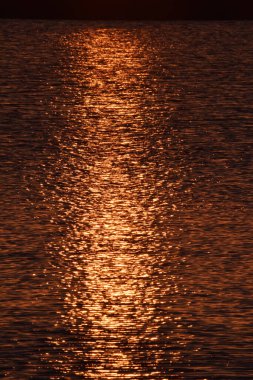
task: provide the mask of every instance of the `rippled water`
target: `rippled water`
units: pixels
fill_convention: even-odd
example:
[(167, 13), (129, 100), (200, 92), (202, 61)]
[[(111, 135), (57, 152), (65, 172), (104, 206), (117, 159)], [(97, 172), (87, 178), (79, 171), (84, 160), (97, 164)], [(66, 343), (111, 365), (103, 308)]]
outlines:
[(1, 262), (0, 376), (10, 379), (150, 379), (253, 379), (252, 236), (252, 187), (253, 65), (253, 22), (192, 23), (97, 23), (14, 21), (1, 21), (0, 53), (1, 110), (0, 148), (1, 164)]

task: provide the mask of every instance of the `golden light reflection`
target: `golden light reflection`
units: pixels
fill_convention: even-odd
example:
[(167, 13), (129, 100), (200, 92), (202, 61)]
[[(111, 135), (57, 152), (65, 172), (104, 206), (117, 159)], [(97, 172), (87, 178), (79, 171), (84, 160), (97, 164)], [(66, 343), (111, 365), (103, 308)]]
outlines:
[[(180, 362), (182, 351), (172, 346), (183, 347), (187, 340), (181, 319), (173, 308), (182, 289), (178, 277), (174, 272), (175, 266), (179, 265), (177, 247), (173, 242), (173, 237), (180, 234), (180, 224), (171, 222), (176, 218), (178, 207), (177, 190), (181, 185), (183, 173), (180, 168), (162, 166), (167, 159), (168, 145), (173, 142), (173, 136), (164, 137), (162, 126), (151, 125), (160, 95), (156, 93), (157, 86), (149, 81), (149, 60), (153, 57), (141, 45), (137, 34), (116, 30), (95, 29), (87, 34), (81, 32), (64, 40), (64, 48), (69, 52), (70, 62), (65, 91), (71, 90), (67, 82), (71, 77), (80, 91), (73, 94), (74, 104), (70, 103), (64, 111), (67, 124), (65, 129), (56, 136), (61, 154), (53, 169), (59, 173), (59, 183), (52, 200), (58, 209), (63, 222), (62, 237), (51, 243), (52, 256), (58, 255), (58, 289), (64, 293), (63, 309), (59, 310), (59, 318), (55, 327), (66, 330), (66, 338), (52, 338), (51, 342), (62, 354), (48, 359), (55, 369), (66, 376), (95, 379), (144, 379), (162, 379), (163, 367), (170, 373), (170, 363)], [(56, 177), (53, 172), (48, 174), (48, 183)], [(171, 258), (170, 269), (166, 264), (169, 254)], [(160, 343), (158, 336), (164, 337)]]

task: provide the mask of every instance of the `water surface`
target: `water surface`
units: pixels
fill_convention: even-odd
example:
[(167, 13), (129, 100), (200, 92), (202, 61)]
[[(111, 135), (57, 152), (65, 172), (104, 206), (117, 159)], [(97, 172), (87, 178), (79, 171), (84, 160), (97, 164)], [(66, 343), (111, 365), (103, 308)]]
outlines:
[(40, 21), (1, 21), (0, 57), (1, 108), (0, 113), (1, 199), (1, 262), (0, 375), (8, 379), (141, 379), (253, 379), (252, 330), (252, 188), (253, 58), (253, 22), (191, 23), (95, 23)]

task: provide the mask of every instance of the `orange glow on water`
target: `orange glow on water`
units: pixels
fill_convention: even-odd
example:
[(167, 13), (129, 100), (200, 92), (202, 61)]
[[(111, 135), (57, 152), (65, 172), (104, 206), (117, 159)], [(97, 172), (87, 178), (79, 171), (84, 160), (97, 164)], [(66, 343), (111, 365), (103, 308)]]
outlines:
[[(82, 49), (82, 39), (88, 37), (80, 33), (74, 36), (67, 48), (70, 53), (72, 72), (80, 87), (87, 81), (88, 91), (83, 98), (77, 93), (80, 105), (65, 111), (69, 118), (74, 117), (80, 127), (69, 127), (72, 134), (64, 138), (59, 136), (60, 149), (74, 151), (69, 163), (62, 166), (60, 160), (61, 182), (68, 184), (67, 192), (54, 200), (59, 204), (70, 204), (68, 215), (75, 215), (61, 242), (56, 242), (64, 270), (60, 286), (65, 290), (64, 313), (59, 316), (58, 326), (64, 326), (72, 336), (77, 334), (80, 340), (77, 348), (70, 348), (62, 341), (55, 341), (56, 346), (61, 347), (66, 358), (73, 355), (92, 364), (84, 371), (65, 366), (65, 372), (96, 379), (122, 378), (141, 379), (140, 347), (150, 345), (154, 346), (154, 357), (142, 359), (150, 369), (152, 380), (160, 373), (156, 369), (162, 359), (162, 353), (156, 346), (158, 330), (168, 322), (177, 330), (176, 337), (184, 345), (181, 329), (180, 319), (172, 315), (165, 299), (171, 294), (172, 298), (180, 291), (176, 276), (167, 273), (165, 277), (161, 268), (154, 269), (159, 261), (163, 262), (168, 255), (177, 255), (177, 248), (165, 240), (169, 233), (173, 236), (174, 232), (163, 228), (167, 223), (163, 208), (170, 207), (172, 219), (176, 209), (174, 195), (179, 182), (168, 189), (171, 197), (169, 206), (151, 193), (164, 184), (154, 176), (153, 169), (157, 162), (145, 156), (150, 143), (143, 122), (148, 109), (142, 103), (142, 92), (149, 75), (149, 65), (150, 55), (145, 57), (138, 41), (118, 30), (116, 42), (109, 39), (106, 31), (97, 30), (90, 37), (90, 48), (85, 53)], [(85, 79), (79, 71), (83, 59), (90, 60), (91, 69)], [(159, 317), (156, 308), (158, 303), (168, 310), (167, 318)], [(171, 362), (180, 361), (180, 351), (171, 351)], [(160, 228), (156, 227), (157, 207), (161, 207)], [(158, 154), (162, 159), (163, 151), (162, 141), (158, 141)], [(150, 90), (150, 99), (155, 101), (156, 94)], [(126, 100), (134, 90), (135, 95), (130, 102)], [(156, 130), (149, 132), (155, 138)], [(168, 176), (174, 169), (168, 167)], [(134, 117), (137, 123), (129, 124)], [(159, 249), (159, 256), (152, 254)], [(61, 366), (55, 362), (56, 367)]]

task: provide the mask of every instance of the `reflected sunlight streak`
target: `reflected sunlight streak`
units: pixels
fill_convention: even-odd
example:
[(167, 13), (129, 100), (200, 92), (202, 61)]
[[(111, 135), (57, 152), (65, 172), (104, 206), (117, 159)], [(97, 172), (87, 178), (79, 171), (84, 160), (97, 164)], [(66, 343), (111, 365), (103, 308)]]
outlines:
[[(64, 162), (64, 157), (59, 159), (58, 166), (61, 173), (61, 182), (66, 185), (66, 190), (53, 202), (69, 207), (63, 212), (70, 222), (61, 241), (54, 243), (53, 249), (58, 251), (63, 269), (59, 287), (65, 290), (64, 309), (56, 325), (67, 330), (76, 343), (71, 345), (68, 341), (51, 340), (63, 352), (66, 363), (63, 373), (97, 379), (126, 378), (143, 379), (143, 367), (147, 372), (146, 377), (151, 379), (160, 378), (159, 367), (164, 360), (165, 351), (170, 339), (170, 331), (164, 331), (164, 348), (157, 345), (157, 333), (168, 323), (172, 332), (175, 328), (174, 339), (183, 347), (186, 338), (181, 331), (184, 327), (171, 311), (180, 287), (175, 276), (161, 265), (170, 254), (172, 262), (177, 266), (177, 247), (168, 241), (175, 234), (174, 227), (168, 230), (168, 224), (176, 215), (176, 192), (182, 181), (179, 168), (168, 168), (160, 175), (157, 163), (165, 160), (165, 143), (171, 142), (173, 135), (165, 141), (160, 131), (145, 124), (149, 118), (149, 107), (143, 103), (143, 88), (148, 87), (150, 103), (155, 104), (157, 95), (148, 84), (150, 55), (146, 57), (137, 39), (121, 30), (116, 30), (113, 41), (102, 29), (93, 31), (88, 51), (82, 51), (82, 38), (89, 38), (81, 33), (68, 40), (70, 52), (72, 73), (80, 86), (88, 89), (84, 97), (80, 94), (73, 94), (81, 105), (65, 110), (69, 131), (64, 137), (63, 132), (58, 136), (60, 151), (72, 151), (70, 162)], [(180, 350), (170, 350), (170, 364), (180, 361)], [(159, 189), (167, 186), (167, 198), (159, 196)], [(58, 359), (48, 359), (59, 369), (63, 365)], [(84, 59), (91, 61), (89, 70), (80, 62)], [(80, 365), (71, 365), (73, 355)], [(79, 71), (83, 66), (85, 72)]]

